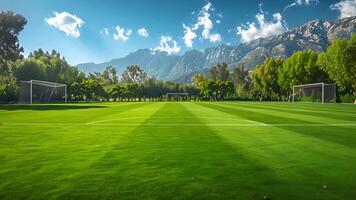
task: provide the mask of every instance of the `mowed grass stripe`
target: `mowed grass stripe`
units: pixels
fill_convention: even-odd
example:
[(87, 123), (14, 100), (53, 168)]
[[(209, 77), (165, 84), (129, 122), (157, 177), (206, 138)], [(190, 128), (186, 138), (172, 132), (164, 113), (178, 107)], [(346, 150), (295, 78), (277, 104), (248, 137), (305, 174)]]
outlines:
[[(254, 120), (256, 121), (267, 124), (311, 124), (349, 124), (353, 122), (337, 119), (339, 120), (328, 118), (326, 114), (325, 117), (316, 116), (307, 114), (308, 113), (299, 114), (292, 111), (274, 109), (267, 106), (265, 107), (257, 107), (259, 106), (254, 107), (245, 104), (233, 103), (212, 104), (208, 102), (202, 102), (201, 105), (206, 104), (210, 106), (217, 107), (231, 108), (233, 110), (237, 110), (244, 116), (251, 116), (259, 120)], [(254, 119), (249, 119), (252, 120)]]
[[(351, 166), (345, 165), (345, 161), (351, 157), (355, 157), (353, 149), (340, 145), (315, 138), (299, 134), (274, 126), (272, 127), (227, 127), (223, 129), (216, 127), (212, 127), (219, 137), (233, 146), (237, 146), (242, 154), (250, 158), (250, 160), (260, 163), (274, 170), (275, 176), (282, 182), (290, 187), (294, 190), (285, 193), (280, 191), (288, 191), (288, 189), (283, 189), (283, 186), (276, 184), (273, 178), (265, 181), (270, 181), (270, 185), (264, 186), (272, 191), (268, 195), (275, 193), (279, 199), (282, 195), (286, 195), (284, 199), (314, 199), (335, 198), (339, 198), (338, 194), (327, 194), (321, 189), (323, 184), (329, 185), (345, 191), (345, 188), (339, 187), (339, 183), (343, 183), (343, 177), (338, 178), (337, 183), (332, 179), (326, 176), (333, 171), (333, 167), (343, 168), (341, 175), (349, 173), (354, 174)], [(325, 173), (319, 171), (321, 167), (331, 170)], [(303, 149), (303, 156), (299, 155)], [(254, 177), (260, 179), (264, 177)], [(341, 154), (336, 157), (335, 154)], [(201, 105), (194, 104), (200, 106), (204, 109)]]
[[(356, 127), (352, 126), (337, 126), (333, 129), (330, 129), (330, 126), (304, 126), (302, 125), (311, 123), (307, 121), (310, 117), (304, 115), (303, 120), (290, 118), (292, 117), (289, 116), (294, 114), (280, 113), (280, 115), (272, 115), (268, 109), (257, 112), (255, 111), (243, 109), (237, 106), (230, 106), (218, 104), (208, 103), (198, 103), (198, 105), (204, 106), (241, 117), (251, 120), (273, 125), (287, 130), (306, 135), (315, 137), (321, 139), (355, 148), (356, 148), (356, 134), (354, 134), (356, 131)], [(278, 124), (280, 123), (287, 124), (291, 123), (296, 124), (301, 124), (301, 126), (283, 126)], [(335, 137), (335, 132), (337, 133), (338, 137)], [(319, 124), (324, 124), (323, 122)]]
[[(356, 159), (356, 149), (314, 137), (301, 134), (292, 130), (288, 130), (278, 127), (273, 126), (271, 127), (227, 127), (223, 129), (216, 127), (212, 127), (218, 135), (233, 146), (237, 146), (243, 154), (247, 156), (252, 160), (256, 160), (274, 170), (276, 175), (289, 187), (294, 188), (287, 197), (282, 199), (328, 199), (330, 198), (343, 199), (342, 195), (348, 193), (352, 190), (350, 186), (354, 183), (347, 175), (355, 176), (356, 172), (352, 169), (356, 166), (356, 162), (348, 162), (350, 158)], [(334, 188), (338, 191), (343, 191), (343, 193), (326, 193), (321, 189), (322, 185), (327, 185)], [(276, 189), (277, 197), (284, 190), (281, 186), (273, 184), (272, 190)], [(195, 104), (195, 106), (201, 106), (203, 111), (203, 106)], [(329, 130), (332, 134), (334, 130)], [(338, 135), (334, 133), (336, 139)]]
[[(255, 103), (210, 102), (204, 103), (180, 102), (144, 103), (141, 107), (133, 103), (118, 103), (90, 104), (99, 108), (54, 110), (47, 110), (42, 112), (62, 119), (67, 123), (73, 122), (85, 125), (71, 126), (8, 126), (4, 124), (0, 126), (0, 199), (262, 199), (265, 195), (275, 199), (352, 199), (356, 194), (354, 177), (356, 177), (356, 149), (355, 126), (345, 127), (331, 126), (321, 117), (321, 122), (313, 122), (320, 117), (305, 114), (302, 119), (287, 126), (286, 122), (294, 120), (295, 114), (269, 108), (268, 103), (260, 103), (254, 108)], [(38, 117), (31, 120), (30, 115), (40, 111), (25, 110), (17, 114), (22, 117), (27, 117), (30, 123), (38, 123)], [(76, 116), (84, 115), (85, 120), (69, 120), (72, 113)], [(113, 120), (96, 124), (86, 125), (87, 121)], [(5, 120), (9, 123), (17, 123), (0, 114), (0, 122)], [(251, 121), (270, 122), (274, 125), (259, 125)], [(52, 119), (40, 118), (45, 122), (52, 123)], [(318, 112), (334, 112), (314, 109)], [(271, 104), (280, 106), (284, 108), (282, 104)], [(323, 185), (329, 186), (325, 191)], [(275, 122), (284, 122), (279, 125)]]
[[(253, 175), (273, 172), (263, 166), (259, 166), (256, 162), (249, 166), (249, 160), (225, 143), (220, 141), (208, 126), (202, 126), (197, 129), (183, 126), (174, 130), (166, 127), (152, 127), (140, 126), (132, 132), (134, 137), (130, 139), (127, 146), (118, 145), (113, 151), (92, 167), (87, 176), (80, 178), (76, 188), (60, 198), (87, 198), (89, 193), (93, 199), (108, 198), (107, 194), (111, 194), (110, 198), (116, 198), (133, 196), (137, 199), (148, 199), (152, 198), (159, 199), (193, 199), (197, 198), (210, 199), (226, 199), (238, 196), (246, 198), (254, 198), (263, 196), (263, 183), (256, 184)], [(179, 103), (168, 103), (152, 116), (152, 121), (161, 116), (185, 116), (189, 118), (189, 122), (203, 124)], [(248, 193), (244, 191), (253, 184), (254, 192)], [(81, 192), (81, 187), (89, 189), (89, 192)], [(98, 187), (93, 186), (93, 179), (95, 183)], [(145, 123), (149, 123), (150, 119), (147, 119)], [(172, 122), (176, 119), (172, 118)]]
[(343, 106), (341, 106), (339, 110), (337, 112), (335, 111), (325, 111), (315, 110), (303, 107), (299, 103), (300, 107), (292, 106), (294, 107), (287, 106), (283, 104), (278, 104), (274, 105), (270, 104), (256, 103), (251, 105), (249, 104), (243, 104), (228, 102), (222, 104), (224, 104), (234, 106), (240, 106), (252, 109), (259, 109), (266, 110), (279, 111), (283, 113), (307, 115), (307, 117), (311, 116), (321, 118), (327, 118), (333, 120), (342, 120), (352, 122), (356, 122), (356, 112), (347, 112), (348, 108), (347, 109)]
[[(15, 127), (9, 127), (0, 130), (0, 160), (2, 164), (0, 169), (6, 169), (6, 171), (0, 170), (0, 199), (27, 199), (32, 198), (36, 199), (41, 198), (43, 199), (54, 198), (59, 194), (67, 190), (77, 186), (70, 183), (74, 180), (81, 176), (92, 164), (112, 150), (114, 145), (119, 143), (126, 144), (127, 139), (131, 133), (137, 126), (123, 127), (119, 129), (114, 129), (111, 127), (97, 127), (89, 126), (77, 128), (75, 127), (44, 127), (38, 129), (22, 127), (20, 130)], [(160, 108), (157, 104), (148, 111), (141, 110), (147, 117)], [(92, 116), (96, 116), (95, 110), (93, 110)], [(111, 112), (118, 112), (114, 108)], [(126, 112), (130, 110), (127, 106)]]
[(66, 104), (52, 105), (48, 104), (34, 105), (13, 105), (13, 110), (22, 109), (24, 106), (27, 112), (14, 113), (10, 113), (10, 112), (0, 116), (0, 123), (12, 122), (25, 123), (80, 123), (96, 119), (101, 117), (110, 115), (114, 113), (118, 113), (123, 112), (129, 109), (133, 109), (147, 104), (126, 103), (116, 105), (104, 104), (85, 104), (85, 106), (78, 104)]

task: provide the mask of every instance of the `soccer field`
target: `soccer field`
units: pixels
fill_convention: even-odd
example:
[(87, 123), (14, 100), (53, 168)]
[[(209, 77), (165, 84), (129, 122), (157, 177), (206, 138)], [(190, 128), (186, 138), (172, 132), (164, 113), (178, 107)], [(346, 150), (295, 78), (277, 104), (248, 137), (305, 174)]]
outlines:
[(310, 104), (231, 102), (192, 102), (132, 103), (118, 103), (43, 105), (0, 105), (0, 199), (163, 199), (262, 199), (266, 196), (272, 199), (356, 199), (356, 106), (339, 104)]

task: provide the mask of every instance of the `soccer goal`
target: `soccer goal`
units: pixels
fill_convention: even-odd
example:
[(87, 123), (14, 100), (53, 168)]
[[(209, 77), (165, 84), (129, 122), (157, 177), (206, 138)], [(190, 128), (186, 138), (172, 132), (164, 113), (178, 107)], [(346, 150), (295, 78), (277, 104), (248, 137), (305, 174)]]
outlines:
[(189, 94), (187, 93), (166, 93), (166, 100), (169, 101), (184, 101), (188, 100)]
[(66, 103), (67, 101), (67, 86), (64, 84), (57, 83), (44, 81), (35, 80), (31, 80), (29, 81), (20, 81), (19, 96), (19, 103), (25, 104), (42, 103), (58, 103), (62, 102)]
[(331, 103), (335, 103), (336, 101), (336, 89), (335, 84), (315, 83), (311, 83), (313, 84), (309, 84), (299, 85), (293, 86), (292, 102), (300, 101), (301, 102), (310, 102)]

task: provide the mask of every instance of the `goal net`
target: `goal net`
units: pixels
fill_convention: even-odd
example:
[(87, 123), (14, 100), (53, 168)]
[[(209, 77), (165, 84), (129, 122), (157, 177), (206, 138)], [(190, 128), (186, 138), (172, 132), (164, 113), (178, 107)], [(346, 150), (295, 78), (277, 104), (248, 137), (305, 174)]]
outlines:
[(35, 80), (32, 80), (28, 81), (20, 81), (19, 96), (19, 103), (25, 104), (40, 103), (55, 103), (66, 102), (67, 100), (67, 88), (65, 84), (62, 84), (51, 82)]
[(187, 93), (166, 93), (166, 100), (169, 101), (184, 101), (188, 100), (189, 96), (189, 94)]
[(297, 85), (293, 87), (292, 101), (295, 102), (297, 101), (302, 102), (312, 102), (329, 103), (333, 102), (334, 104), (336, 101), (336, 88), (334, 84), (317, 83), (313, 83), (311, 84)]

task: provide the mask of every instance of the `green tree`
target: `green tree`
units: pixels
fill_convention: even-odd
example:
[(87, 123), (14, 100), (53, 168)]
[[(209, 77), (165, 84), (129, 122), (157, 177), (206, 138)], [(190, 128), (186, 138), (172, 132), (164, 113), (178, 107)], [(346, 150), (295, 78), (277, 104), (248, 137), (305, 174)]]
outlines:
[(111, 88), (110, 92), (109, 90), (110, 97), (114, 99), (114, 101), (121, 100), (125, 97), (126, 93), (126, 89), (125, 86), (118, 84)]
[(235, 86), (236, 94), (239, 96), (246, 96), (249, 90), (251, 89), (252, 83), (251, 77), (249, 76), (249, 72), (247, 68), (246, 70), (244, 65), (240, 66), (242, 67), (234, 67), (232, 68), (232, 72), (233, 72), (230, 76)]
[(267, 58), (262, 65), (258, 65), (252, 74), (252, 78), (253, 86), (255, 91), (258, 91), (260, 100), (264, 98), (268, 100), (279, 100), (280, 88), (279, 84), (278, 83), (278, 71), (283, 65), (283, 61), (279, 58)]
[(200, 87), (200, 83), (204, 81), (206, 78), (203, 73), (199, 73), (195, 74), (192, 78), (192, 81), (194, 85), (198, 88)]
[(147, 79), (147, 75), (141, 67), (137, 65), (131, 65), (130, 67), (129, 65), (123, 73), (122, 76), (122, 81), (125, 83), (142, 83)]
[(4, 12), (2, 11), (0, 14), (0, 75), (9, 75), (9, 70), (8, 61), (14, 62), (19, 59), (22, 59), (22, 55), (19, 53), (23, 52), (23, 48), (19, 44), (19, 40), (18, 38), (19, 34), (24, 28), (27, 22), (25, 18), (21, 15), (8, 11)]
[(104, 84), (107, 85), (117, 84), (118, 83), (118, 79), (117, 74), (115, 67), (111, 66), (107, 66), (109, 67), (106, 67), (104, 71), (102, 72), (101, 77), (103, 81)]
[(29, 58), (21, 61), (18, 66), (14, 69), (14, 74), (18, 81), (27, 81), (32, 79), (39, 80), (45, 80), (45, 71), (46, 67), (43, 62), (37, 60), (33, 58)]
[(229, 72), (228, 67), (226, 62), (222, 62), (224, 63), (219, 63), (210, 69), (210, 74), (212, 79), (215, 80), (220, 80), (224, 81), (228, 80), (229, 76)]
[(84, 100), (84, 92), (83, 85), (79, 83), (75, 82), (71, 84), (68, 89), (68, 93), (69, 99), (75, 101), (79, 101)]
[(312, 83), (325, 82), (329, 82), (328, 76), (324, 70), (319, 66), (317, 64), (317, 59), (318, 55), (313, 51), (300, 51), (296, 52), (284, 61), (283, 67), (279, 68), (278, 73), (278, 82), (281, 87), (281, 92), (287, 97), (291, 95), (293, 86), (295, 85)]
[(85, 96), (87, 101), (90, 100), (98, 100), (102, 97), (105, 97), (105, 92), (102, 86), (97, 80), (89, 79), (82, 82), (82, 86), (83, 92)]
[(327, 48), (326, 52), (320, 54), (318, 58), (318, 64), (324, 68), (327, 72), (329, 76), (336, 84), (341, 92), (345, 94), (352, 94), (356, 95), (356, 34), (353, 34), (351, 40), (340, 39), (333, 41), (331, 45)]

